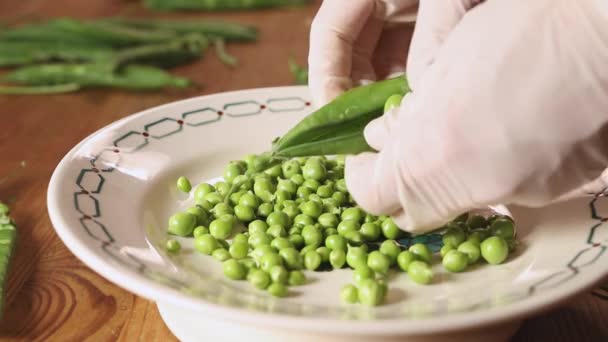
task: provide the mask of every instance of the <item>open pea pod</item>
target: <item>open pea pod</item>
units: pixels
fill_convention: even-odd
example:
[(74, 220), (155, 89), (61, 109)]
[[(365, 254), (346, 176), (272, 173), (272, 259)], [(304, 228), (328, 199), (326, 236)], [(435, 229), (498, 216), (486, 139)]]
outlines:
[(386, 101), (393, 95), (403, 95), (410, 91), (405, 75), (395, 78), (377, 82), (367, 85), (354, 88), (344, 93), (331, 102), (305, 118), (283, 136), (273, 143), (273, 154), (282, 157), (292, 157), (318, 155), (355, 154), (372, 150), (363, 137), (363, 130), (368, 123), (383, 114)]

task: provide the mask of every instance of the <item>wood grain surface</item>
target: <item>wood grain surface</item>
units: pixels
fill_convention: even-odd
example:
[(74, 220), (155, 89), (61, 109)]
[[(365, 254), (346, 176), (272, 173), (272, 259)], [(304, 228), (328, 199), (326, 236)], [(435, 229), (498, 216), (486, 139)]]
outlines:
[[(120, 118), (147, 108), (176, 100), (203, 94), (258, 87), (288, 85), (293, 83), (285, 62), (293, 55), (303, 65), (307, 59), (309, 25), (321, 1), (304, 8), (215, 15), (180, 15), (180, 17), (219, 17), (252, 24), (260, 28), (261, 36), (259, 43), (229, 46), (230, 51), (240, 59), (239, 68), (230, 69), (221, 64), (212, 53), (201, 61), (175, 69), (176, 73), (193, 79), (202, 86), (197, 89), (142, 94), (108, 90), (95, 90), (66, 95), (50, 96), (0, 96), (0, 175), (8, 174), (24, 159), (28, 165), (12, 180), (0, 186), (0, 199), (10, 201), (19, 231), (19, 243), (8, 283), (6, 312), (0, 326), (0, 341), (136, 341), (170, 341), (175, 339), (162, 321), (154, 303), (127, 292), (107, 281), (85, 266), (69, 252), (53, 231), (46, 209), (46, 191), (52, 171), (65, 153), (81, 140), (98, 129)], [(608, 301), (590, 293), (585, 293), (569, 301), (558, 308), (528, 320), (514, 338), (515, 341), (608, 341)], [(87, 18), (111, 15), (140, 15), (146, 13), (136, 1), (114, 0), (21, 0), (17, 1), (0, 1), (0, 23), (9, 24), (60, 16)]]

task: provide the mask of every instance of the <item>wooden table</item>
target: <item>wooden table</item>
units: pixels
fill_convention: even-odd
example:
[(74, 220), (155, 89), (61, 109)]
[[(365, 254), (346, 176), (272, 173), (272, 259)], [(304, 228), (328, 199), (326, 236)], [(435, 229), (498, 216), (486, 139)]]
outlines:
[[(78, 142), (96, 130), (122, 117), (153, 106), (197, 95), (240, 89), (293, 84), (285, 62), (293, 55), (301, 64), (306, 61), (309, 25), (320, 1), (300, 9), (289, 9), (237, 14), (202, 15), (236, 20), (258, 26), (261, 31), (261, 38), (258, 44), (233, 45), (228, 48), (241, 60), (240, 66), (232, 70), (224, 66), (211, 54), (199, 62), (175, 69), (175, 73), (189, 77), (203, 85), (200, 89), (143, 94), (114, 91), (88, 91), (69, 95), (30, 97), (0, 96), (0, 175), (9, 174), (23, 159), (28, 164), (17, 176), (0, 187), (2, 200), (12, 199), (13, 214), (18, 224), (19, 242), (8, 285), (6, 313), (0, 325), (0, 340), (16, 340), (81, 341), (86, 338), (96, 341), (120, 340), (163, 341), (175, 339), (163, 323), (153, 302), (140, 298), (113, 285), (78, 261), (66, 248), (54, 232), (46, 210), (46, 189), (53, 170), (64, 154)], [(562, 307), (526, 321), (514, 341), (577, 341), (608, 340), (608, 300), (587, 292), (566, 303)], [(60, 1), (22, 0), (0, 2), (0, 22), (13, 23), (58, 16), (92, 17), (143, 12), (136, 1), (114, 0), (64, 0)]]

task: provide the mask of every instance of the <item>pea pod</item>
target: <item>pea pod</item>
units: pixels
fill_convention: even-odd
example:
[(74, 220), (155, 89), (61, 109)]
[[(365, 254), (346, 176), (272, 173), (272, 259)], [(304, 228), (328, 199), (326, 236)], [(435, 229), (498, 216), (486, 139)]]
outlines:
[(199, 34), (214, 39), (222, 39), (226, 41), (255, 41), (259, 32), (254, 27), (223, 21), (195, 20), (197, 21), (179, 20), (147, 19), (123, 18), (107, 18), (100, 21), (113, 23), (138, 29), (151, 29), (172, 32), (182, 35), (185, 34)]
[(294, 78), (296, 84), (299, 85), (305, 85), (309, 82), (308, 81), (309, 74), (307, 69), (297, 64), (297, 62), (292, 58), (290, 58), (288, 62), (288, 66), (290, 71)]
[(91, 46), (80, 44), (72, 44), (60, 42), (22, 42), (9, 41), (0, 43), (0, 67), (5, 67), (20, 66), (38, 63), (45, 63), (58, 61), (67, 62), (79, 62), (109, 60), (115, 53), (111, 48), (105, 47)]
[(291, 157), (317, 155), (354, 154), (372, 150), (363, 137), (363, 129), (370, 121), (382, 115), (386, 100), (394, 94), (405, 94), (410, 90), (405, 76), (402, 76), (351, 89), (339, 96), (333, 101), (306, 117), (282, 137), (273, 143), (273, 154), (282, 157)]
[(152, 90), (171, 86), (181, 88), (189, 86), (190, 82), (186, 79), (173, 76), (159, 68), (137, 65), (129, 65), (116, 72), (114, 64), (54, 64), (38, 65), (20, 68), (6, 75), (4, 80), (13, 83), (35, 86), (69, 85), (75, 84), (81, 87), (112, 87), (136, 90)]
[(122, 47), (137, 44), (148, 44), (164, 42), (177, 38), (174, 33), (160, 30), (144, 30), (125, 27), (107, 22), (85, 22), (66, 18), (62, 18), (49, 21), (42, 24), (34, 24), (5, 31), (0, 33), (0, 39), (4, 40), (21, 41), (58, 41), (76, 44), (90, 44), (94, 42), (99, 46)]
[(9, 216), (10, 212), (8, 207), (0, 201), (0, 292), (0, 319), (3, 312), (7, 276), (11, 262), (11, 261), (17, 238), (17, 233), (15, 223)]
[(180, 39), (175, 39), (166, 43), (162, 43), (138, 46), (128, 49), (124, 49), (114, 55), (112, 61), (119, 66), (135, 62), (141, 64), (149, 64), (164, 67), (172, 67), (186, 63), (200, 57), (209, 44), (208, 40), (203, 36), (196, 34), (192, 35), (188, 35)]
[(306, 4), (309, 0), (220, 0), (222, 1), (214, 0), (144, 0), (144, 3), (148, 9), (168, 11), (181, 10), (195, 10), (216, 11), (239, 10), (259, 9), (264, 8), (287, 6), (294, 6)]

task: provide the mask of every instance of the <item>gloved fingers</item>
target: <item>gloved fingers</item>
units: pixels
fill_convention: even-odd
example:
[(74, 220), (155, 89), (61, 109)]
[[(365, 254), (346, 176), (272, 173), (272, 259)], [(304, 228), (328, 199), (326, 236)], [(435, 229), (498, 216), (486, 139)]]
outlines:
[(433, 62), (437, 52), (452, 30), (460, 21), (465, 13), (483, 0), (445, 0), (441, 1), (433, 0), (421, 0), (419, 6), (417, 21), (412, 40), (407, 63), (407, 70), (408, 80), (412, 89), (416, 89), (421, 78), (425, 71)]
[(325, 0), (322, 5), (312, 23), (310, 37), (310, 48), (308, 60), (309, 68), (309, 84), (313, 100), (317, 106), (323, 105), (331, 100), (340, 93), (352, 86), (351, 79), (351, 73), (353, 65), (353, 49), (363, 29), (374, 13), (375, 2), (367, 0), (351, 0), (346, 7), (342, 0)]
[(402, 111), (407, 110), (407, 104), (412, 94), (407, 94), (403, 99), (400, 107), (391, 110), (385, 113), (380, 117), (371, 121), (364, 129), (364, 136), (367, 143), (374, 149), (378, 151), (384, 149), (385, 143), (394, 128), (397, 124)]
[(375, 9), (373, 14), (368, 19), (360, 34), (353, 45), (352, 52), (352, 67), (350, 76), (353, 82), (353, 85), (362, 85), (376, 80), (377, 76), (372, 63), (372, 57), (377, 49), (377, 45), (383, 31), (384, 22), (383, 19), (377, 16), (377, 9)]
[(382, 151), (379, 153), (364, 153), (354, 156), (347, 157), (345, 168), (345, 180), (350, 193), (357, 203), (365, 210), (370, 213), (379, 215), (380, 214), (391, 213), (399, 210), (400, 206), (398, 195), (395, 190), (394, 177), (394, 173), (398, 171), (393, 167), (393, 161), (389, 160), (386, 152)]

